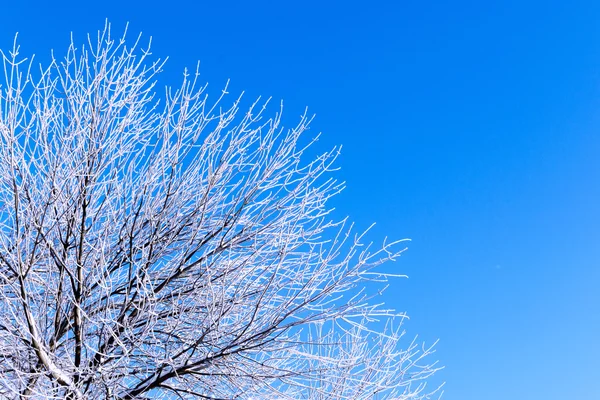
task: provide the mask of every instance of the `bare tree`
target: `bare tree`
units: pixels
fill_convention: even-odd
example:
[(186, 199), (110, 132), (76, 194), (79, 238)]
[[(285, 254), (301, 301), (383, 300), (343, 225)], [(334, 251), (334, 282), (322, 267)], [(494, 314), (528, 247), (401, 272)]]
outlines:
[(225, 89), (220, 98), (209, 101), (195, 74), (185, 74), (180, 89), (167, 91), (158, 101), (154, 81), (164, 64), (161, 60), (149, 61), (150, 51), (141, 49), (138, 41), (112, 40), (109, 26), (79, 49), (72, 42), (65, 57), (34, 73), (32, 63), (19, 58), (17, 45), (3, 56), (5, 78), (0, 97), (0, 397), (19, 399), (185, 399), (426, 399), (425, 381), (437, 369), (423, 360), (432, 350), (411, 342), (400, 348), (402, 314), (374, 305), (364, 283), (371, 281), (385, 282), (388, 276), (375, 267), (401, 254), (400, 243), (387, 243), (372, 251), (345, 221), (332, 222), (326, 202), (343, 188), (329, 176), (338, 149), (305, 160), (311, 141), (304, 138), (310, 119), (305, 114), (293, 129), (282, 129), (280, 112), (264, 118), (266, 103), (255, 102), (246, 112), (239, 113), (240, 98), (224, 109)]

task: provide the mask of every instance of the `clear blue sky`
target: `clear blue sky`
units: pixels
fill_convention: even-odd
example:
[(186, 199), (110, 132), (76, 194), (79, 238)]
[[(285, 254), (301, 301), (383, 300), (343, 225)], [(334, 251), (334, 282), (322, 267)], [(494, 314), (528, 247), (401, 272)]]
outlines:
[(447, 382), (445, 399), (455, 400), (600, 400), (600, 288), (600, 2), (592, 1), (354, 1), (148, 1), (48, 2), (22, 0), (3, 3), (0, 27), (0, 47), (7, 50), (16, 31), (20, 32), (23, 53), (47, 55), (50, 48), (65, 50), (71, 30), (82, 41), (86, 32), (100, 29), (107, 16), (118, 31), (129, 21), (131, 31), (154, 36), (154, 55), (170, 57), (162, 83), (176, 83), (184, 66), (193, 66), (200, 58), (202, 75), (216, 91), (231, 77), (231, 91), (284, 99), (290, 123), (308, 106), (317, 116), (312, 130), (325, 133), (318, 146), (344, 145), (339, 175), (349, 187), (334, 203), (341, 215), (351, 215), (361, 228), (378, 221), (372, 239), (412, 237), (411, 249), (393, 266), (411, 277), (397, 282), (386, 296), (387, 303), (410, 314), (409, 335), (419, 333), (424, 340), (440, 339), (437, 356), (447, 368), (438, 376)]

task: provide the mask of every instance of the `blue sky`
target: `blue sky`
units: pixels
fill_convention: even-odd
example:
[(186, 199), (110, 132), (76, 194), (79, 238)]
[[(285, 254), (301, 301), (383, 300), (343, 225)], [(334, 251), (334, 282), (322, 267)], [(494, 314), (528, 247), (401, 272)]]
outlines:
[(412, 237), (409, 250), (392, 268), (409, 275), (411, 279), (396, 281), (385, 297), (388, 304), (409, 313), (408, 332), (429, 341), (440, 338), (437, 355), (446, 368), (437, 379), (447, 381), (445, 398), (453, 400), (560, 399), (600, 399), (600, 344), (600, 289), (600, 206), (600, 2), (509, 1), (368, 1), (206, 2), (202, 1), (48, 2), (22, 0), (3, 4), (0, 28), (0, 47), (7, 50), (18, 30), (23, 54), (47, 55), (50, 48), (65, 50), (71, 30), (82, 41), (85, 33), (100, 29), (107, 17), (118, 32), (128, 20), (131, 32), (153, 36), (154, 55), (170, 57), (162, 83), (178, 83), (182, 69), (201, 60), (201, 75), (217, 91), (231, 78), (231, 93), (245, 90), (250, 98), (260, 95), (284, 100), (290, 126), (307, 105), (317, 115), (312, 132), (324, 132), (318, 146), (324, 149), (343, 144), (339, 176), (349, 188), (333, 202), (340, 215), (350, 215), (362, 229), (377, 221), (371, 239)]

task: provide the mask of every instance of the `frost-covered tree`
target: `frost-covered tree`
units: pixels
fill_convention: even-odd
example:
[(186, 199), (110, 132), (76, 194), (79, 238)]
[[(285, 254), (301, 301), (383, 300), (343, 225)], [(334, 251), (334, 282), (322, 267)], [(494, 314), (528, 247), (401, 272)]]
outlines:
[(154, 81), (164, 64), (139, 46), (139, 41), (112, 40), (109, 26), (79, 49), (72, 42), (64, 58), (39, 69), (18, 56), (18, 45), (3, 55), (5, 79), (0, 94), (0, 397), (14, 399), (188, 399), (426, 399), (425, 381), (437, 369), (423, 358), (432, 351), (412, 341), (400, 343), (402, 315), (376, 304), (365, 283), (389, 278), (377, 266), (398, 256), (403, 249), (398, 241), (373, 249), (343, 221), (332, 221), (327, 201), (343, 188), (329, 175), (338, 150), (309, 157), (307, 150), (313, 142), (304, 138), (310, 119), (303, 115), (295, 128), (283, 129), (280, 111), (267, 118), (264, 104), (257, 102), (240, 112), (240, 97), (225, 107), (226, 90), (212, 102), (198, 82), (198, 74), (185, 74), (180, 88), (157, 95)]

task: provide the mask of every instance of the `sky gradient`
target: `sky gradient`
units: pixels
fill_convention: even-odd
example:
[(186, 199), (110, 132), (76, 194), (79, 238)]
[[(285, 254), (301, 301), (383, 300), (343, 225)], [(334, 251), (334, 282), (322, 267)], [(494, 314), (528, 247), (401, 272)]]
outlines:
[(183, 69), (201, 61), (201, 75), (215, 94), (231, 79), (230, 93), (246, 91), (248, 100), (260, 96), (284, 99), (287, 125), (292, 126), (307, 105), (316, 116), (310, 134), (323, 133), (317, 147), (324, 150), (343, 144), (337, 176), (347, 182), (347, 189), (332, 202), (338, 216), (350, 216), (361, 229), (378, 222), (369, 237), (377, 243), (385, 238), (412, 238), (408, 251), (390, 268), (411, 278), (394, 281), (385, 296), (385, 303), (410, 315), (406, 333), (430, 342), (439, 338), (436, 356), (446, 368), (435, 379), (446, 382), (444, 399), (455, 400), (589, 400), (600, 399), (600, 344), (600, 289), (600, 206), (600, 2), (517, 1), (491, 2), (469, 1), (322, 1), (254, 2), (154, 1), (48, 2), (22, 0), (3, 4), (0, 28), (0, 48), (8, 50), (17, 31), (22, 53), (46, 59), (51, 48), (64, 52), (72, 31), (76, 41), (84, 41), (85, 34), (102, 28), (107, 17), (118, 34), (129, 21), (129, 32), (153, 37), (153, 55), (170, 58), (160, 84), (178, 84)]

